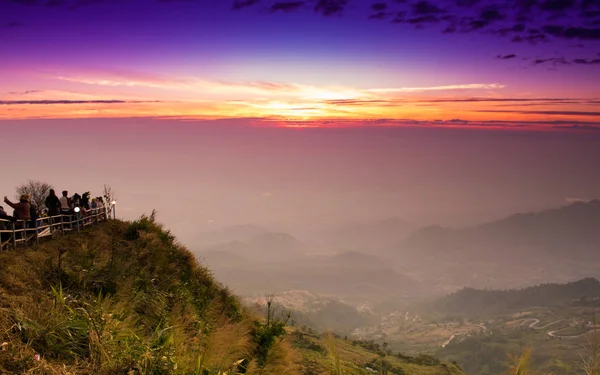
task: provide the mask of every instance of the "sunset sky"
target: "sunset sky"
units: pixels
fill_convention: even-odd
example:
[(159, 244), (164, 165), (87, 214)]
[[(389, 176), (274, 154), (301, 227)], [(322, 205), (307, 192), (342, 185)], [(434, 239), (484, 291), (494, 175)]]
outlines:
[(595, 126), (599, 119), (600, 77), (600, 3), (593, 0), (520, 0), (493, 2), (485, 0), (413, 1), (320, 0), (316, 1), (224, 0), (181, 1), (163, 0), (0, 0), (0, 118), (178, 117), (191, 118), (252, 118), (299, 121), (327, 119), (361, 120), (365, 119), (503, 121), (505, 127), (517, 122), (555, 123), (562, 120)]
[(395, 216), (426, 224), (465, 225), (499, 218), (515, 212), (542, 209), (600, 196), (600, 3), (596, 0), (426, 0), (317, 0), (297, 1), (241, 0), (0, 0), (0, 145), (2, 149), (0, 195), (11, 195), (16, 185), (31, 179), (45, 180), (72, 193), (87, 190), (98, 196), (103, 183), (112, 184), (119, 197), (118, 214), (129, 219), (158, 208), (161, 217), (185, 241), (193, 241), (193, 231), (249, 222), (289, 229), (308, 229), (345, 220), (377, 220)]

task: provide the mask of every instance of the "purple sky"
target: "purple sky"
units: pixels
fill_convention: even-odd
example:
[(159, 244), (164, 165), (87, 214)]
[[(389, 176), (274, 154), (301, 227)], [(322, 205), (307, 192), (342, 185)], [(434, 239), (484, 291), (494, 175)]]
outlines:
[(203, 1), (133, 0), (0, 0), (0, 126), (3, 153), (1, 191), (10, 196), (16, 185), (30, 178), (50, 181), (60, 190), (100, 192), (103, 183), (110, 183), (118, 193), (120, 214), (130, 219), (156, 207), (162, 219), (185, 239), (191, 239), (192, 216), (205, 224), (202, 229), (249, 222), (303, 229), (350, 218), (372, 220), (395, 216), (424, 223), (463, 224), (496, 218), (514, 212), (560, 205), (570, 199), (598, 198), (600, 187), (597, 166), (600, 159), (600, 2), (593, 0), (520, 0), (496, 2), (485, 0), (420, 1), (412, 0)]
[[(50, 117), (54, 118), (146, 116), (308, 118), (404, 118), (427, 120), (460, 118), (470, 120), (525, 120), (544, 121), (563, 120), (597, 122), (600, 72), (600, 4), (592, 0), (517, 0), (497, 3), (486, 0), (417, 1), (372, 1), (356, 0), (260, 1), (57, 0), (0, 0), (0, 101), (0, 118)], [(451, 101), (472, 98), (503, 98), (505, 103), (468, 104)], [(357, 103), (331, 104), (330, 100), (361, 100)], [(445, 98), (447, 103), (426, 104), (431, 98)], [(95, 103), (93, 111), (80, 101)], [(40, 100), (53, 101), (39, 106)]]

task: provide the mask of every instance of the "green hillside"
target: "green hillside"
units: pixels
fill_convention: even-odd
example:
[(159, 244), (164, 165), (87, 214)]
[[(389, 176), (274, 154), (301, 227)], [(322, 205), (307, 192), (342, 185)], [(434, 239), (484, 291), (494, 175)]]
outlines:
[(535, 307), (545, 307), (558, 306), (588, 298), (600, 297), (600, 282), (593, 278), (587, 278), (564, 284), (548, 283), (515, 290), (482, 290), (470, 288), (465, 288), (435, 302), (430, 308), (435, 311), (453, 314), (475, 315), (498, 314)]
[[(334, 370), (328, 361), (330, 351), (323, 352), (323, 340), (285, 327), (285, 320), (274, 318), (272, 314), (263, 319), (243, 306), (238, 298), (214, 279), (209, 270), (198, 263), (195, 257), (149, 216), (133, 222), (111, 221), (88, 228), (81, 234), (71, 234), (43, 242), (38, 248), (13, 250), (0, 253), (0, 374), (154, 374), (311, 374), (332, 374)], [(339, 352), (346, 374), (361, 374), (379, 370), (380, 354), (340, 340)], [(460, 374), (460, 370), (452, 365), (422, 363), (387, 355), (384, 364), (391, 366), (388, 373), (433, 374)], [(307, 340), (315, 340), (315, 345), (306, 345)]]
[(454, 363), (442, 363), (437, 359), (427, 355), (422, 355), (415, 357), (406, 356), (400, 353), (394, 354), (385, 346), (369, 341), (353, 341), (334, 337), (330, 335), (322, 335), (297, 331), (290, 333), (292, 345), (301, 353), (303, 373), (307, 375), (344, 374), (350, 375), (377, 374), (401, 375), (405, 374), (426, 375), (457, 375), (464, 374), (460, 368)]
[(44, 243), (37, 249), (23, 249), (0, 253), (0, 374), (213, 374), (233, 370), (254, 374), (274, 374), (295, 373), (295, 365), (285, 343), (278, 337), (286, 333), (281, 327), (259, 321), (243, 308), (237, 298), (215, 280), (207, 269), (199, 265), (192, 254), (177, 243), (173, 236), (156, 224), (152, 218), (143, 217), (134, 223), (111, 221), (89, 229), (79, 235), (68, 235)]

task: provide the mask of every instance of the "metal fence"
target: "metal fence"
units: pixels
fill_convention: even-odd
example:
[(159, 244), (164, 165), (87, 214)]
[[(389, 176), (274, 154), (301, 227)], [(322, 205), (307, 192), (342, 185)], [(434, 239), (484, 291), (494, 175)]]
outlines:
[(81, 232), (84, 227), (98, 223), (110, 219), (112, 210), (111, 206), (92, 209), (85, 212), (79, 212), (49, 217), (40, 217), (34, 222), (30, 220), (10, 220), (0, 219), (0, 250), (11, 248), (16, 249), (18, 245), (22, 244), (26, 247), (34, 244), (39, 245), (40, 239), (47, 237), (51, 239), (58, 234), (64, 234), (67, 232)]

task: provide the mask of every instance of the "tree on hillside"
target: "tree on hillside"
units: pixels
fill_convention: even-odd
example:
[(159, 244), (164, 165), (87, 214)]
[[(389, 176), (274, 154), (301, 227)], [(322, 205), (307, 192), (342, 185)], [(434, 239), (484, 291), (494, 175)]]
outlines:
[(30, 194), (30, 202), (36, 205), (40, 209), (45, 208), (45, 200), (48, 195), (49, 190), (53, 188), (50, 184), (41, 181), (29, 180), (26, 184), (21, 185), (16, 188), (16, 199), (19, 199), (21, 195), (26, 194)]
[(105, 184), (104, 187), (103, 192), (103, 196), (105, 200), (105, 204), (108, 205), (110, 205), (112, 201), (114, 201), (116, 198), (114, 191), (113, 191), (111, 186)]

